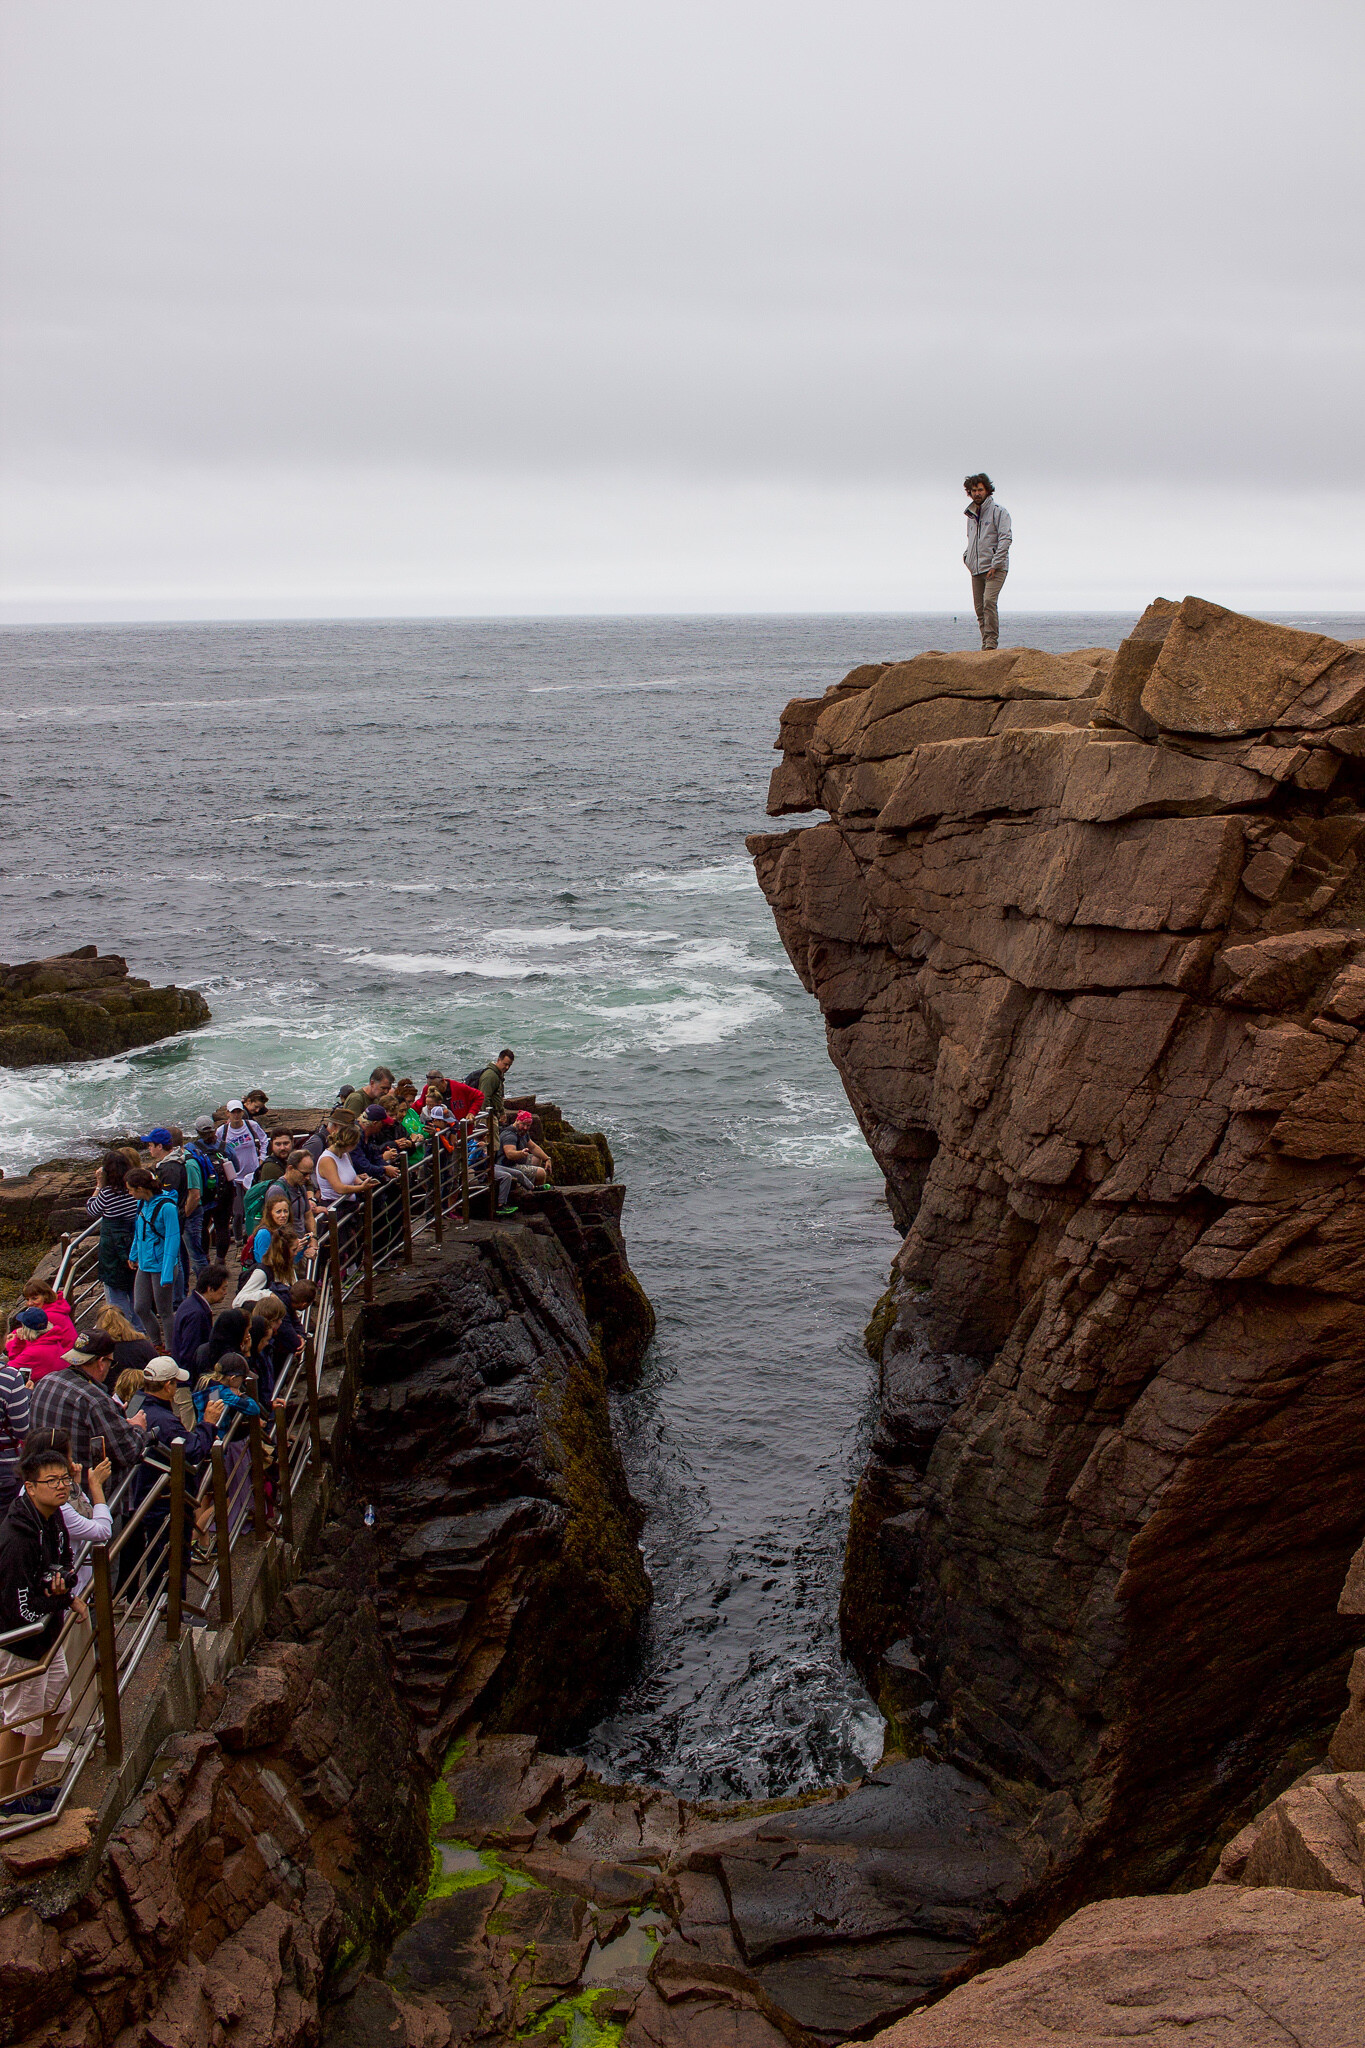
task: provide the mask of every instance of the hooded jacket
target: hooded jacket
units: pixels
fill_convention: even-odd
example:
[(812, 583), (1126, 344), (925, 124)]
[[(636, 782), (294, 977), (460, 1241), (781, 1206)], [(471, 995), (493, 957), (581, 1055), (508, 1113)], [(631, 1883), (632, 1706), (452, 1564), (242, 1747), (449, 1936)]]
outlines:
[[(57, 1638), (70, 1603), (74, 1574), (70, 1539), (60, 1510), (45, 1518), (38, 1512), (26, 1490), (19, 1493), (0, 1527), (0, 1633), (24, 1627), (43, 1621), (44, 1629), (9, 1646), (9, 1653), (29, 1662), (40, 1660)], [(48, 1592), (44, 1579), (55, 1570), (63, 1574), (67, 1589), (62, 1595)]]
[(968, 542), (963, 559), (970, 573), (987, 575), (1007, 573), (1012, 535), (1011, 519), (1006, 509), (990, 494), (979, 508), (970, 503), (966, 508)]
[(173, 1192), (163, 1191), (148, 1201), (139, 1203), (139, 1212), (135, 1223), (130, 1258), (137, 1270), (160, 1278), (163, 1283), (172, 1283), (179, 1268), (180, 1233), (177, 1199)]
[(76, 1345), (77, 1333), (68, 1304), (63, 1297), (57, 1296), (53, 1302), (44, 1306), (50, 1328), (42, 1335), (22, 1342), (14, 1331), (6, 1340), (6, 1353), (9, 1364), (27, 1373), (32, 1385), (47, 1374), (61, 1369), (65, 1362), (64, 1354)]

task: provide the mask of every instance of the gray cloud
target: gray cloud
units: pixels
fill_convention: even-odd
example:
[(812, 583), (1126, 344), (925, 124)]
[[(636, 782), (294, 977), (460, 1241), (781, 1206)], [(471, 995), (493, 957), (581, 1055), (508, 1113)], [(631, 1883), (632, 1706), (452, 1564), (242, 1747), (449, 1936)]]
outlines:
[[(1365, 146), (1354, 104), (1365, 32), (1357, 5), (1155, 5), (1124, 16), (1058, 0), (947, 11), (901, 4), (521, 5), (494, 11), (421, 0), (383, 11), (348, 0), (189, 10), (168, 0), (69, 0), (5, 16), (5, 444), (12, 475), (9, 519), (48, 534), (30, 577), (75, 587), (99, 488), (143, 477), (198, 519), (195, 475), (217, 465), (267, 495), (285, 472), (325, 493), (340, 476), (429, 470), (463, 498), (476, 477), (522, 487), (631, 470), (680, 495), (783, 487), (801, 494), (954, 489), (964, 468), (987, 463), (1017, 502), (1066, 491), (1307, 493), (1361, 465), (1360, 346), (1365, 317), (1357, 212)], [(69, 553), (28, 495), (56, 479), (68, 483)], [(157, 521), (147, 522), (143, 582), (158, 584)], [(375, 533), (374, 562), (390, 562), (398, 528)], [(1303, 534), (1305, 574), (1322, 537)]]

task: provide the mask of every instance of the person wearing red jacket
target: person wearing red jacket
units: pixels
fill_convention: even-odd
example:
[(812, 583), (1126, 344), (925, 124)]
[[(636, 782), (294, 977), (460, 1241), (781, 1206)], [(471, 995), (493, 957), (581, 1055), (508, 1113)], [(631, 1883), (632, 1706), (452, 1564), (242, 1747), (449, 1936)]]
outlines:
[(26, 1305), (17, 1318), (5, 1346), (8, 1363), (28, 1375), (31, 1385), (47, 1374), (62, 1369), (66, 1353), (75, 1344), (77, 1334), (69, 1306), (65, 1299), (48, 1288), (35, 1285), (31, 1291), (26, 1289)]

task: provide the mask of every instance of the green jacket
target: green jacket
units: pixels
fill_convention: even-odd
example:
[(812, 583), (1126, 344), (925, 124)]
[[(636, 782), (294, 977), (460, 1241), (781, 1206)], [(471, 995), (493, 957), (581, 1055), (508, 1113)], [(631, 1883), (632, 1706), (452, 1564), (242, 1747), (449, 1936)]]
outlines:
[(504, 1074), (498, 1066), (491, 1064), (481, 1073), (478, 1084), (484, 1096), (484, 1111), (495, 1112), (500, 1124), (505, 1114)]

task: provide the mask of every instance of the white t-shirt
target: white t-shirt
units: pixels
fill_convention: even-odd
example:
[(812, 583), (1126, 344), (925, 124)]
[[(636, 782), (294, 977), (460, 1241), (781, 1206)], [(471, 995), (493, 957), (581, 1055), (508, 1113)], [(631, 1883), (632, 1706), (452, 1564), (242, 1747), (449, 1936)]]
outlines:
[[(249, 1184), (268, 1147), (263, 1132), (248, 1119), (236, 1130), (229, 1124), (219, 1128), (217, 1135), (218, 1142), (233, 1164), (236, 1181), (245, 1186)], [(262, 1141), (258, 1146), (257, 1135), (258, 1131)]]
[[(323, 1159), (331, 1160), (335, 1165), (337, 1178), (346, 1188), (356, 1185), (360, 1178), (347, 1152), (338, 1154), (329, 1147), (320, 1155), (319, 1168)], [(324, 1207), (332, 1206), (345, 1197), (333, 1188), (329, 1181), (319, 1170), (317, 1177), (318, 1196)]]

